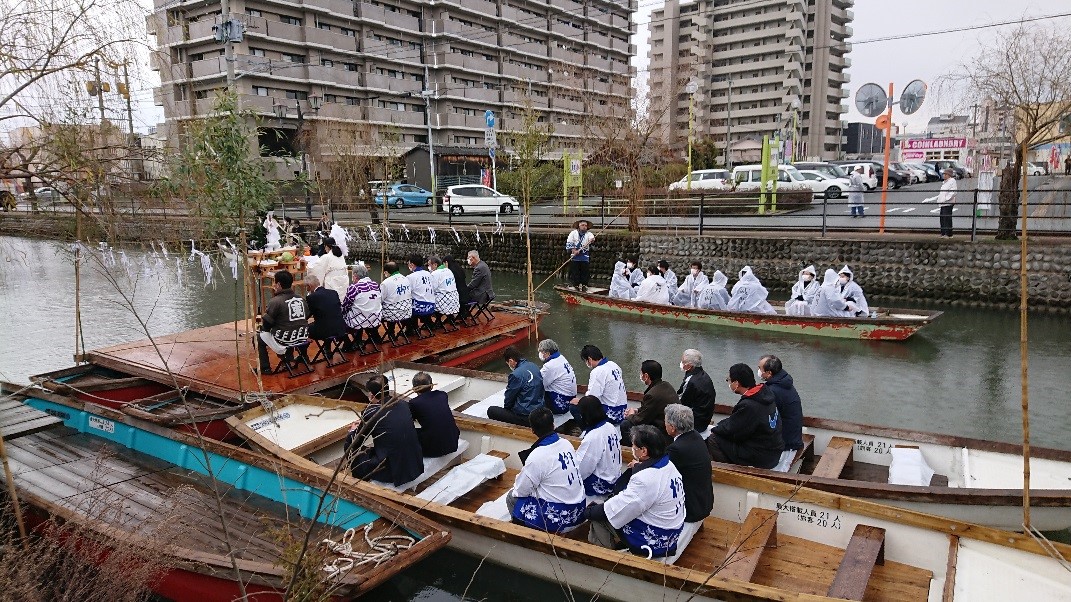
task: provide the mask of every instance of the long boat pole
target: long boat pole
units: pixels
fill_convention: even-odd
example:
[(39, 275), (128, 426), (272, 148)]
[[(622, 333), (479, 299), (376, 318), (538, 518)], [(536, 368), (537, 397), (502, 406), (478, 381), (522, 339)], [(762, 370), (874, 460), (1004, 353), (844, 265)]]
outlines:
[(1023, 525), (1028, 532), (1031, 526), (1030, 515), (1030, 436), (1028, 382), (1028, 318), (1027, 314), (1028, 300), (1027, 255), (1028, 248), (1027, 211), (1028, 206), (1027, 171), (1025, 162), (1027, 142), (1023, 141), (1020, 148), (1021, 186), (1020, 213), (1021, 219), (1020, 254), (1020, 330), (1021, 407), (1023, 435)]
[(27, 534), (15, 485), (14, 479), (10, 469), (2, 434), (0, 434), (0, 458), (2, 462), (10, 500), (20, 536), (21, 543), (25, 551), (29, 552)]

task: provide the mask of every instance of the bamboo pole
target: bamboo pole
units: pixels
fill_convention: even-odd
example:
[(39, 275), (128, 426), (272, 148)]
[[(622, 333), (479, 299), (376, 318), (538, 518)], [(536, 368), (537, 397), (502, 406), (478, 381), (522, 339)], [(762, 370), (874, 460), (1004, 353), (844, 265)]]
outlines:
[(1025, 140), (1020, 146), (1021, 188), (1020, 210), (1021, 218), (1020, 257), (1020, 368), (1021, 390), (1021, 406), (1023, 437), (1023, 518), (1025, 530), (1029, 531), (1031, 526), (1030, 513), (1030, 436), (1028, 382), (1028, 318), (1027, 314), (1028, 300), (1027, 256), (1028, 246), (1027, 211), (1028, 207), (1027, 168), (1025, 160), (1027, 148)]
[(20, 540), (24, 551), (29, 552), (29, 547), (27, 533), (20, 506), (13, 476), (10, 469), (3, 436), (0, 433), (0, 460), (2, 460), (4, 472), (13, 511), (20, 536)]

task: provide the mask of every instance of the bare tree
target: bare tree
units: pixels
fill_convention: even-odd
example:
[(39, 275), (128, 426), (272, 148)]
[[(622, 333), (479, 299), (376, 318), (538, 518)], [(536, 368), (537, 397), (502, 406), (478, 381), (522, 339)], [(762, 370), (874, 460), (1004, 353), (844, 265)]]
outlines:
[(1016, 236), (1020, 183), (1026, 168), (1027, 150), (1031, 147), (1053, 141), (1067, 134), (1060, 131), (1060, 122), (1071, 114), (1071, 55), (1066, 48), (1066, 33), (1055, 28), (1022, 24), (1014, 30), (996, 34), (991, 42), (982, 48), (981, 52), (948, 79), (974, 98), (990, 98), (999, 106), (1009, 107), (1013, 114), (1014, 129), (1010, 132), (1016, 145), (1014, 165), (1002, 168), (997, 239), (1014, 240)]

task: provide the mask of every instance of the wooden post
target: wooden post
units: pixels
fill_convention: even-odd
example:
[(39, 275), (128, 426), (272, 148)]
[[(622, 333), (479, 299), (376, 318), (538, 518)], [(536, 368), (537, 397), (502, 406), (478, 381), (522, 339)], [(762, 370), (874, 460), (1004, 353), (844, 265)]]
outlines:
[(6, 483), (7, 483), (10, 500), (20, 536), (20, 540), (24, 550), (29, 553), (27, 534), (18, 499), (13, 477), (8, 462), (3, 436), (0, 433), (0, 459), (2, 459)]
[(884, 131), (885, 136), (884, 143), (883, 176), (880, 217), (879, 220), (879, 233), (884, 233), (885, 229), (886, 206), (889, 177), (890, 150), (892, 127), (892, 116), (893, 94), (894, 90), (893, 83), (890, 83), (888, 89), (888, 101), (887, 110), (884, 119), (879, 118), (878, 124)]
[(1028, 295), (1027, 261), (1028, 241), (1027, 218), (1028, 200), (1026, 153), (1027, 149), (1025, 140), (1020, 145), (1020, 158), (1019, 162), (1022, 180), (1020, 206), (1021, 222), (1020, 257), (1020, 351), (1021, 407), (1023, 434), (1023, 523), (1025, 530), (1030, 531), (1030, 446), (1029, 411), (1028, 382), (1028, 326), (1027, 317)]

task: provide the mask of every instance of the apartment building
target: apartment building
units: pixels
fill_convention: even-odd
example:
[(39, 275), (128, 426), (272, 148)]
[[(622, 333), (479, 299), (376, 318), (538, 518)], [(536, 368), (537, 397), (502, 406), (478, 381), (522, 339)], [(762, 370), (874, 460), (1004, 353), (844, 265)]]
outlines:
[[(851, 43), (854, 0), (696, 0), (683, 3), (678, 0), (666, 0), (664, 8), (653, 12), (650, 27), (650, 88), (653, 107), (666, 103), (661, 117), (667, 142), (678, 148), (686, 147), (689, 128), (689, 99), (692, 105), (693, 136), (712, 138), (721, 143), (760, 139), (764, 135), (780, 134), (784, 138), (795, 138), (796, 156), (833, 159), (839, 151), (847, 106)], [(690, 95), (688, 83), (694, 81), (694, 96)]]
[[(485, 110), (495, 111), (498, 131), (521, 128), (520, 115), (529, 99), (543, 121), (553, 123), (552, 147), (579, 147), (587, 116), (621, 114), (631, 99), (632, 17), (638, 0), (369, 0), (231, 0), (231, 13), (245, 24), (244, 39), (235, 45), (236, 87), (242, 106), (256, 110), (266, 122), (290, 131), (296, 129), (299, 105), (304, 119), (367, 124), (369, 147), (385, 135), (396, 149), (428, 143), (429, 130), (435, 146), (484, 147)], [(155, 104), (163, 106), (167, 124), (209, 113), (216, 93), (225, 87), (226, 64), (222, 44), (214, 39), (212, 27), (222, 19), (219, 0), (197, 1), (155, 0), (155, 8), (147, 23), (159, 46), (152, 67), (160, 72), (161, 86), (155, 90)]]

